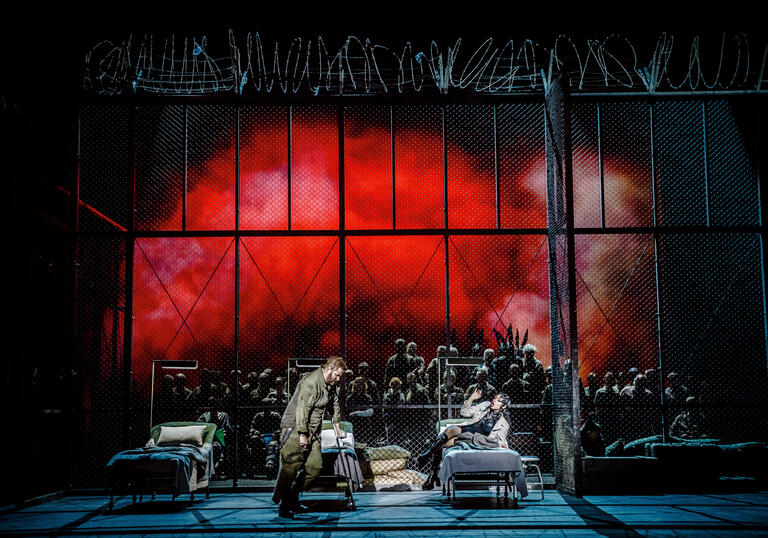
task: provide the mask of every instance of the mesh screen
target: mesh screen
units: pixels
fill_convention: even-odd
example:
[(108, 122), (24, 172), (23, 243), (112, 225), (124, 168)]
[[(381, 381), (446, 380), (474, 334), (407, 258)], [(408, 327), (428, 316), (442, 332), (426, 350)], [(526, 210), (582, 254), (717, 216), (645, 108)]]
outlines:
[[(287, 372), (287, 359), (346, 353), (349, 366), (343, 388), (347, 415), (353, 425), (367, 485), (394, 489), (422, 485), (430, 468), (416, 463), (439, 418), (455, 415), (477, 375), (473, 367), (455, 367), (455, 378), (439, 380), (435, 355), (449, 340), (463, 357), (494, 349), (488, 383), (513, 395), (510, 446), (539, 457), (561, 487), (578, 490), (579, 456), (601, 450), (577, 429), (599, 427), (603, 444), (647, 436), (670, 440), (699, 431), (727, 442), (765, 439), (765, 334), (762, 246), (756, 230), (736, 228), (759, 223), (753, 107), (729, 101), (579, 102), (571, 111), (559, 82), (548, 93), (545, 126), (542, 104), (458, 105), (446, 108), (450, 226), (473, 228), (472, 235), (348, 235), (339, 228), (339, 107), (301, 106), (285, 106), (243, 106), (240, 110), (241, 226), (251, 237), (174, 237), (182, 226), (185, 129), (183, 106), (141, 107), (136, 116), (136, 218), (139, 231), (167, 231), (167, 238), (125, 234), (133, 246), (132, 379), (123, 377), (126, 239), (80, 238), (76, 372), (62, 374), (60, 385), (76, 415), (66, 427), (86, 442), (70, 472), (76, 486), (103, 485), (103, 465), (117, 450), (143, 445), (149, 423), (152, 359), (198, 359), (199, 367), (177, 380), (175, 371), (156, 371), (152, 420), (197, 419), (213, 409), (225, 437), (217, 446), (215, 484), (268, 485), (276, 474), (276, 429), (299, 372)], [(444, 226), (442, 111), (435, 105), (401, 105), (390, 107), (349, 105), (344, 108), (346, 228), (435, 229)], [(188, 105), (187, 228), (206, 232), (235, 228), (236, 116), (233, 106)], [(115, 231), (128, 224), (129, 108), (88, 105), (82, 111), (82, 228), (86, 231)], [(621, 233), (584, 235), (579, 227), (600, 225), (600, 156), (603, 163), (605, 224), (613, 228), (652, 225), (652, 178), (656, 176), (659, 219), (665, 225), (706, 224), (733, 226), (733, 233)], [(493, 328), (505, 339), (510, 328), (538, 348), (542, 375), (535, 364), (499, 347)], [(547, 237), (483, 231), (496, 226), (497, 204), (502, 228), (548, 227)], [(574, 207), (566, 206), (567, 163), (573, 161)], [(398, 337), (418, 345), (390, 364)], [(239, 286), (239, 363), (235, 357), (236, 282)], [(512, 361), (526, 369), (520, 383), (509, 372)], [(257, 232), (293, 228), (287, 238)], [(578, 347), (580, 368), (574, 373), (569, 365)], [(566, 216), (573, 209), (577, 229), (568, 229)], [(328, 230), (333, 235), (301, 234), (300, 230)], [(574, 251), (569, 253), (568, 234), (575, 233)], [(576, 316), (578, 331), (571, 334), (571, 316)], [(451, 330), (447, 335), (446, 292)], [(394, 223), (392, 178), (394, 141)], [(500, 199), (496, 199), (496, 160)]]
[(658, 224), (663, 225), (702, 225), (706, 223), (707, 204), (706, 200), (702, 109), (700, 103), (683, 101), (654, 102), (653, 111), (654, 162), (658, 187)]
[(137, 111), (136, 128), (137, 151), (136, 158), (136, 230), (182, 230), (182, 212), (185, 165), (185, 108), (179, 104), (160, 107), (142, 107)]
[(128, 226), (128, 194), (130, 143), (129, 108), (120, 106), (100, 105), (86, 105), (81, 110), (80, 138), (81, 154), (80, 177), (80, 199), (91, 210), (81, 212), (81, 229), (87, 231), (114, 231), (120, 227), (124, 229)]
[(650, 107), (645, 103), (622, 102), (616, 103), (600, 102), (600, 130), (604, 172), (604, 197), (606, 226), (612, 227), (635, 226), (649, 226), (653, 224), (652, 203), (650, 125)]
[(349, 229), (387, 229), (393, 227), (392, 172), (392, 143), (390, 125), (390, 108), (385, 106), (357, 106), (345, 108), (344, 118), (345, 152), (345, 226)]
[(235, 198), (234, 187), (236, 178), (235, 153), (235, 112), (233, 107), (222, 105), (196, 105), (188, 107), (188, 156), (187, 230), (227, 230), (235, 228)]
[(394, 106), (395, 142), (395, 181), (396, 227), (408, 229), (419, 228), (442, 228), (444, 224), (444, 179), (441, 125), (441, 109), (436, 106)]
[(288, 158), (289, 146), (288, 107), (267, 107), (247, 106), (240, 109), (240, 228), (246, 230), (288, 229), (288, 205), (289, 181)]
[(59, 372), (59, 380), (49, 396), (56, 395), (65, 403), (67, 413), (71, 413), (71, 422), (66, 425), (68, 431), (60, 436), (74, 456), (71, 479), (74, 485), (90, 487), (102, 487), (104, 483), (104, 468), (110, 457), (123, 448), (129, 434), (126, 409), (129, 404), (124, 377), (125, 265), (125, 241), (121, 239), (90, 238), (79, 241), (78, 290), (78, 312), (75, 342), (77, 359), (71, 370)]
[(601, 191), (600, 164), (600, 154), (598, 150), (598, 112), (596, 103), (578, 103), (573, 105), (571, 118), (573, 165), (574, 217), (574, 226), (579, 227), (601, 227), (601, 206), (604, 202)]
[(338, 191), (339, 187), (339, 166), (338, 147), (339, 141), (338, 108), (330, 106), (294, 107), (292, 130), (292, 168), (291, 172), (292, 184), (292, 223), (294, 229), (336, 229), (339, 225)]
[(502, 228), (546, 228), (546, 167), (544, 153), (544, 129), (543, 108), (541, 104), (518, 103), (497, 105), (497, 142), (501, 220)]
[(633, 367), (644, 370), (658, 367), (658, 341), (656, 317), (656, 292), (653, 237), (649, 235), (629, 235), (579, 235), (575, 237), (576, 265), (577, 316), (579, 331), (579, 362), (583, 380), (593, 371), (600, 382), (608, 371), (617, 374)]
[[(449, 238), (451, 325), (457, 330), (456, 341), (460, 350), (470, 350), (475, 343), (479, 343), (482, 350), (497, 346), (494, 329), (506, 337), (509, 326), (522, 336), (528, 331), (528, 342), (537, 345), (539, 356), (550, 357), (549, 320), (546, 315), (548, 284), (546, 236), (455, 236)], [(495, 372), (491, 382), (499, 391), (508, 379), (508, 371)], [(470, 378), (459, 383), (465, 388), (475, 381)], [(536, 390), (536, 402), (540, 399), (541, 387)]]
[(491, 228), (496, 226), (496, 188), (493, 111), (492, 106), (466, 106), (459, 105), (446, 107), (446, 121), (448, 152), (448, 218), (449, 228)]
[(713, 225), (737, 226), (742, 225), (757, 225), (759, 221), (759, 197), (753, 146), (749, 148), (746, 135), (751, 128), (748, 118), (754, 118), (755, 110), (750, 106), (739, 106), (723, 101), (706, 102), (707, 148), (708, 178), (711, 221)]
[[(691, 385), (698, 386), (703, 383), (714, 384), (710, 397), (718, 401), (761, 398), (764, 392), (765, 358), (764, 326), (762, 316), (760, 238), (753, 234), (707, 234), (692, 237), (680, 234), (669, 234), (662, 237), (660, 261), (662, 304), (663, 356), (665, 370), (678, 372)], [(738, 369), (734, 369), (732, 361), (736, 349), (740, 349)]]
[(580, 448), (576, 432), (579, 426), (579, 417), (574, 414), (578, 408), (578, 394), (573, 385), (575, 378), (573, 364), (578, 364), (577, 358), (571, 354), (576, 348), (577, 335), (572, 332), (571, 318), (574, 314), (569, 291), (570, 278), (568, 234), (573, 232), (568, 229), (568, 213), (573, 210), (568, 205), (566, 189), (571, 158), (569, 140), (569, 112), (567, 108), (567, 89), (559, 79), (548, 90), (546, 99), (547, 137), (547, 208), (549, 240), (550, 317), (551, 321), (553, 430), (556, 481), (558, 486), (573, 491), (578, 491), (577, 477)]

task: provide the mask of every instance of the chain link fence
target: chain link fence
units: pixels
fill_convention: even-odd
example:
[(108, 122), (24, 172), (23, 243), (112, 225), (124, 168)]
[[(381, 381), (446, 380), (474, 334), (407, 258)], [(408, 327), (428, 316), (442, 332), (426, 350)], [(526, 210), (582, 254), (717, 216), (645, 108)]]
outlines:
[[(487, 393), (503, 391), (512, 396), (510, 447), (537, 457), (561, 486), (577, 490), (580, 453), (646, 451), (629, 445), (638, 439), (668, 440), (694, 430), (725, 442), (763, 440), (765, 429), (765, 321), (757, 178), (747, 104), (714, 99), (656, 101), (575, 99), (553, 86), (546, 102), (438, 105), (223, 105), (201, 104), (142, 106), (85, 105), (81, 111), (81, 197), (77, 302), (77, 357), (72, 428), (88, 441), (73, 465), (70, 484), (79, 487), (103, 486), (103, 466), (117, 450), (144, 444), (150, 422), (209, 419), (219, 424), (215, 485), (269, 485), (276, 475), (279, 419), (302, 371), (289, 369), (290, 359), (345, 355), (349, 368), (341, 390), (346, 416), (352, 425), (366, 485), (382, 489), (420, 486), (430, 471), (415, 460), (436, 433), (437, 420), (456, 417), (473, 384), (488, 383)], [(483, 357), (486, 349), (493, 350), (483, 374), (468, 366), (454, 367), (450, 376), (437, 356)], [(187, 371), (152, 370), (153, 360), (196, 359), (199, 368)], [(523, 342), (536, 346), (541, 369), (519, 356)], [(658, 230), (653, 226), (734, 227), (734, 231)], [(135, 207), (130, 209), (130, 181), (135, 176)], [(568, 208), (567, 186), (573, 189), (572, 207)]]

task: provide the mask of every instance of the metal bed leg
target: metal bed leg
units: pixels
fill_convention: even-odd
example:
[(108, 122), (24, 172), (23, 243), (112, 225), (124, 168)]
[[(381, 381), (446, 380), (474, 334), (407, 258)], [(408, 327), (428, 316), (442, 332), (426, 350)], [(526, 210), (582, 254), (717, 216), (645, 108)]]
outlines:
[(348, 502), (348, 508), (355, 510), (356, 508), (353, 495), (353, 486), (350, 465), (347, 459), (347, 455), (340, 441), (340, 439), (337, 435), (336, 439), (337, 447), (339, 451), (339, 456), (342, 460), (342, 466), (345, 473), (347, 486), (346, 486)]

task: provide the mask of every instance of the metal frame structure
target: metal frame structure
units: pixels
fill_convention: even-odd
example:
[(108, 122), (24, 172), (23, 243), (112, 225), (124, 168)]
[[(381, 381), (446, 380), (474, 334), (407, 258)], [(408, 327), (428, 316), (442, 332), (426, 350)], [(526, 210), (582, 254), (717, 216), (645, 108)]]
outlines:
[[(133, 272), (136, 240), (141, 238), (232, 237), (238, 246), (235, 250), (235, 294), (234, 303), (235, 371), (240, 370), (239, 337), (240, 244), (245, 237), (337, 237), (339, 246), (339, 305), (340, 355), (346, 356), (347, 313), (346, 308), (345, 247), (349, 237), (376, 237), (432, 235), (444, 240), (445, 281), (445, 324), (446, 346), (451, 344), (449, 260), (449, 241), (452, 236), (547, 236), (547, 228), (502, 228), (499, 177), (497, 105), (523, 102), (543, 104), (543, 96), (539, 94), (513, 95), (457, 95), (392, 97), (386, 96), (255, 96), (175, 97), (171, 98), (142, 96), (85, 97), (82, 104), (105, 104), (129, 107), (128, 175), (126, 179), (128, 220), (124, 230), (94, 231), (81, 229), (80, 175), (82, 158), (79, 131), (72, 207), (74, 230), (74, 291), (78, 289), (78, 244), (83, 239), (93, 237), (113, 237), (125, 241), (125, 303), (122, 378), (123, 388), (122, 415), (124, 424), (128, 424), (131, 416), (131, 399), (133, 308)], [(768, 226), (760, 208), (758, 225), (719, 226), (710, 224), (709, 215), (709, 181), (705, 176), (707, 216), (705, 225), (681, 226), (659, 225), (654, 158), (654, 103), (663, 100), (691, 99), (700, 101), (705, 135), (707, 122), (705, 104), (706, 99), (752, 99), (755, 109), (768, 93), (753, 91), (729, 92), (662, 92), (654, 94), (640, 94), (633, 92), (574, 93), (570, 99), (575, 102), (597, 102), (597, 119), (600, 185), (600, 227), (570, 227), (569, 242), (572, 250), (575, 236), (611, 234), (621, 235), (651, 234), (653, 238), (656, 294), (659, 370), (664, 371), (659, 265), (659, 239), (667, 233), (687, 234), (734, 233), (759, 234), (761, 241), (762, 285), (764, 345), (768, 346), (768, 319), (766, 315), (766, 266)], [(212, 103), (233, 105), (235, 113), (236, 143), (235, 187), (236, 191), (235, 226), (231, 229), (193, 231), (187, 228), (188, 106)], [(288, 227), (283, 230), (246, 230), (240, 228), (240, 111), (242, 105), (266, 103), (272, 105), (282, 105), (288, 108)], [(649, 226), (606, 227), (605, 210), (605, 185), (599, 103), (607, 100), (645, 103), (648, 107), (652, 150), (651, 156), (653, 224)], [(183, 206), (181, 231), (138, 230), (136, 226), (136, 125), (137, 107), (184, 104), (184, 151)], [(439, 105), (441, 113), (443, 176), (443, 226), (439, 228), (411, 229), (397, 228), (395, 201), (395, 106), (404, 105)], [(345, 220), (344, 106), (360, 104), (389, 105), (392, 169), (392, 227), (384, 229), (348, 229)], [(292, 220), (292, 128), (293, 106), (304, 104), (336, 104), (338, 122), (339, 226), (332, 230), (296, 230)], [(450, 228), (448, 216), (448, 162), (446, 108), (450, 104), (493, 105), (493, 134), (496, 211), (494, 228)], [(764, 200), (767, 195), (760, 174), (760, 165), (766, 150), (758, 146), (755, 150), (759, 197)], [(662, 424), (666, 424), (662, 376), (661, 398)], [(129, 430), (124, 427), (124, 444), (129, 445)], [(757, 113), (754, 119), (759, 132), (762, 119)], [(575, 304), (571, 304), (574, 324), (576, 319)], [(569, 266), (574, 264), (572, 251)], [(82, 128), (78, 117), (78, 129)], [(78, 309), (75, 301), (75, 317)]]

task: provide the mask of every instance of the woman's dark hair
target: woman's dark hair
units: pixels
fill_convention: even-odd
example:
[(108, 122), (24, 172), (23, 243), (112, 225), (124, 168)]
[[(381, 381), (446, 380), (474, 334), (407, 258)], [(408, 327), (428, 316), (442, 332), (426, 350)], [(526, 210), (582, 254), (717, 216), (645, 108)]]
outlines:
[(504, 407), (500, 411), (502, 415), (511, 427), (511, 417), (509, 413), (509, 407), (511, 404), (511, 398), (505, 393), (501, 392), (496, 395), (501, 397), (501, 400)]

